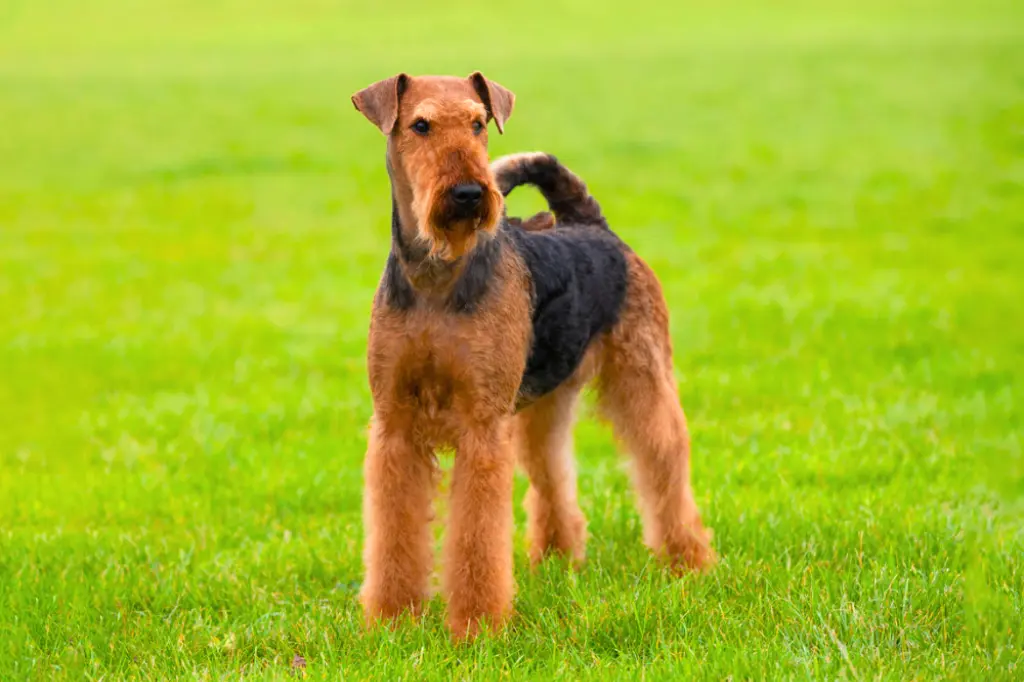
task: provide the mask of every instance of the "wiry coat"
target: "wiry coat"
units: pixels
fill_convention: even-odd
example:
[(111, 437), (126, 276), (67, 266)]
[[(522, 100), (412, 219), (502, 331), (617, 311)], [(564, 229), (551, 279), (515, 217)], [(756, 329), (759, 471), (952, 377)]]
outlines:
[[(586, 523), (577, 503), (570, 430), (579, 391), (591, 378), (597, 381), (601, 408), (636, 461), (636, 482), (648, 545), (677, 568), (703, 568), (713, 561), (709, 532), (703, 528), (690, 486), (688, 433), (673, 379), (667, 312), (659, 284), (650, 269), (613, 233), (584, 184), (548, 154), (521, 154), (487, 164), (485, 122), (493, 119), (500, 132), (515, 100), (511, 93), (477, 73), (469, 78), (395, 76), (356, 94), (354, 104), (388, 136), (388, 168), (392, 183), (392, 243), (375, 301), (370, 328), (368, 363), (374, 413), (365, 465), (366, 577), (361, 596), (368, 621), (419, 610), (426, 596), (432, 563), (430, 523), (437, 467), (434, 452), (444, 446), (456, 450), (442, 580), (450, 626), (457, 636), (475, 633), (485, 619), (496, 625), (510, 614), (512, 594), (512, 473), (517, 458), (531, 479), (527, 501), (531, 560), (555, 551), (583, 560)], [(503, 196), (523, 182), (538, 186), (555, 216), (540, 214), (524, 222), (504, 217)]]

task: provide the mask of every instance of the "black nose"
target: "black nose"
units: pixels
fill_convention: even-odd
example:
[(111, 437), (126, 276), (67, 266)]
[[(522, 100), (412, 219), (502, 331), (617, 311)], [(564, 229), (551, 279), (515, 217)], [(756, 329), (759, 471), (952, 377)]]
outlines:
[(450, 190), (451, 196), (455, 203), (464, 207), (473, 207), (480, 203), (483, 193), (483, 189), (478, 183), (466, 183), (457, 185)]

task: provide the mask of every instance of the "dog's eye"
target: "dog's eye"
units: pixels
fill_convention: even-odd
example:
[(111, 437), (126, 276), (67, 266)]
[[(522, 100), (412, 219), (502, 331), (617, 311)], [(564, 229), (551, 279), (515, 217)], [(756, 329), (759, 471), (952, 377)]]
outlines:
[(430, 127), (429, 123), (424, 119), (421, 118), (416, 120), (411, 127), (417, 134), (424, 135), (428, 134)]
[(478, 120), (474, 121), (472, 127), (474, 135), (479, 135), (484, 129), (483, 123)]

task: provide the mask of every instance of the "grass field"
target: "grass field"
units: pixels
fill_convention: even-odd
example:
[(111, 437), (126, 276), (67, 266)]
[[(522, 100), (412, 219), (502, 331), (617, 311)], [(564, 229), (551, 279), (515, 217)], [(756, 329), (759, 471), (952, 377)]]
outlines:
[[(4, 0), (0, 5), (0, 679), (287, 678), (298, 655), (310, 679), (601, 678), (1021, 679), (1024, 675), (1024, 265), (1024, 10), (1015, 2), (638, 2), (393, 3), (339, 7), (325, 0), (182, 2)], [(577, 433), (582, 503), (591, 525), (588, 564), (577, 574), (553, 564), (531, 575), (517, 507), (517, 615), (506, 632), (459, 648), (448, 641), (438, 600), (419, 624), (364, 635), (355, 598), (361, 578), (361, 461), (370, 409), (363, 357), (369, 308), (388, 244), (389, 204), (381, 136), (349, 104), (352, 91), (400, 70), (465, 74), (477, 68), (518, 93), (517, 109), (492, 153), (540, 148), (557, 154), (589, 182), (617, 229), (659, 273), (670, 302), (680, 391), (695, 438), (695, 487), (723, 561), (709, 576), (672, 580), (647, 559), (622, 460), (606, 430), (586, 414)], [(518, 212), (538, 208), (540, 199), (525, 192), (512, 202)]]

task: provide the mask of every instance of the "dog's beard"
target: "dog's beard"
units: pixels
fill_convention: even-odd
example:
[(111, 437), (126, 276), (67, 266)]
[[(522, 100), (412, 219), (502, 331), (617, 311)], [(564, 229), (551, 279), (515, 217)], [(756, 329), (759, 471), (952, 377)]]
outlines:
[(424, 193), (425, 200), (414, 198), (414, 210), (417, 216), (419, 235), (429, 246), (430, 256), (446, 261), (455, 261), (471, 251), (476, 245), (481, 232), (492, 234), (496, 231), (504, 205), (504, 197), (490, 184), (486, 184), (479, 206), (467, 215), (451, 202), (448, 187), (435, 187), (432, 191)]

